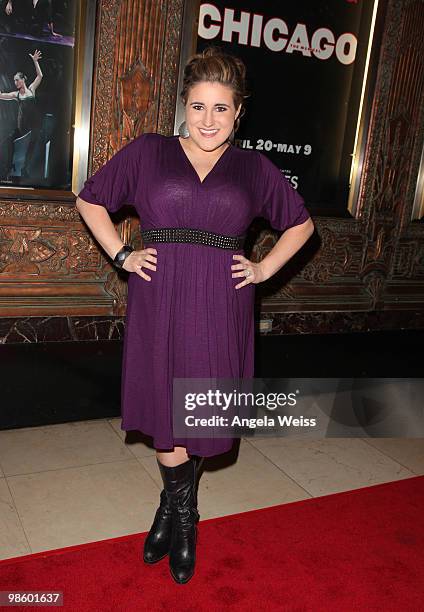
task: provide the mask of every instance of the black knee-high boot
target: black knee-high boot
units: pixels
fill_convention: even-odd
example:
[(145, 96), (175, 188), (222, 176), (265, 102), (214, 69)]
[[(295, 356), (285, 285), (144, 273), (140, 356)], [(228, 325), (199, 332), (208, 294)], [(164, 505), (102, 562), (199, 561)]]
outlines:
[(197, 531), (197, 523), (200, 517), (197, 507), (197, 468), (201, 462), (197, 457), (192, 457), (187, 461), (173, 467), (159, 465), (164, 482), (166, 494), (171, 507), (172, 519), (171, 541), (169, 553), (169, 564), (171, 575), (177, 583), (186, 583), (194, 574), (196, 555)]
[[(157, 458), (157, 461), (165, 488), (161, 491), (160, 498), (160, 505), (156, 512), (152, 526), (144, 542), (143, 553), (143, 558), (146, 563), (155, 563), (166, 556), (170, 552), (172, 529), (172, 514), (171, 503), (166, 492), (167, 475), (167, 470), (163, 469), (168, 466), (163, 466)], [(196, 473), (195, 496), (196, 506), (197, 508), (197, 492), (199, 472), (204, 459), (204, 457), (194, 457)]]

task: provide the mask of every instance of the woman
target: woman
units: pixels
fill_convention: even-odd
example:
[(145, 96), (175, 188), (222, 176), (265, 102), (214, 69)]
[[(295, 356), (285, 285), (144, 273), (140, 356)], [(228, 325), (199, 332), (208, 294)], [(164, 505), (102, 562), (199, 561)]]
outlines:
[[(184, 137), (143, 134), (122, 149), (86, 183), (77, 200), (78, 210), (108, 255), (129, 273), (122, 387), (122, 430), (138, 429), (153, 437), (158, 466), (164, 483), (159, 507), (144, 545), (144, 560), (151, 564), (168, 554), (171, 573), (177, 583), (186, 583), (194, 573), (198, 519), (196, 474), (204, 457), (218, 455), (230, 450), (234, 440), (226, 438), (174, 438), (172, 428), (172, 378), (253, 378), (254, 304), (255, 285), (267, 279), (286, 263), (311, 235), (313, 224), (302, 200), (274, 164), (257, 151), (236, 148), (229, 143), (244, 111), (245, 87), (245, 67), (240, 60), (212, 47), (191, 58), (185, 69), (182, 97), (185, 107)], [(267, 217), (276, 229), (288, 230), (268, 255), (258, 264), (243, 256), (242, 238), (253, 219), (260, 215)], [(108, 214), (119, 209), (125, 202), (134, 204), (140, 216), (144, 249), (134, 251), (119, 238)]]
[(42, 80), (43, 76), (39, 63), (42, 56), (41, 51), (35, 50), (34, 54), (29, 53), (34, 63), (36, 74), (34, 81), (27, 87), (27, 76), (22, 72), (17, 72), (14, 76), (14, 80), (16, 91), (5, 93), (0, 93), (0, 100), (11, 100), (17, 102), (18, 106), (17, 121), (17, 126), (8, 136), (2, 144), (7, 155), (6, 164), (6, 176), (9, 174), (12, 168), (15, 139), (31, 132), (30, 140), (25, 157), (25, 162), (21, 174), (22, 177), (29, 177), (29, 168), (35, 145), (37, 141), (40, 129), (39, 120), (39, 115), (36, 104), (36, 98), (35, 93)]

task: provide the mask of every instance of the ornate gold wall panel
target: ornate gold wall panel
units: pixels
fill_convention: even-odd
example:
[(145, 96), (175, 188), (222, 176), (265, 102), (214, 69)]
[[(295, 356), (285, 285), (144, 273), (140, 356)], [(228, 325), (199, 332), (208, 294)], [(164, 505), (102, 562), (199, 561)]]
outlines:
[[(358, 311), (416, 309), (422, 307), (424, 288), (424, 222), (410, 221), (424, 138), (424, 52), (424, 2), (420, 0), (381, 0), (380, 27), (381, 45), (377, 50), (377, 68), (359, 198), (354, 219), (314, 218), (317, 231), (305, 247), (277, 275), (256, 289), (264, 316), (288, 312)], [(4, 200), (0, 200), (0, 315), (7, 317), (46, 315), (124, 315), (126, 301), (126, 276), (116, 272), (93, 239), (71, 201)], [(90, 174), (103, 165), (115, 152), (139, 134), (150, 131), (172, 134), (173, 128), (183, 1), (127, 0), (103, 0), (98, 4), (91, 130)], [(252, 259), (258, 260), (266, 254), (275, 242), (277, 236), (259, 223), (253, 225)], [(139, 244), (139, 222), (130, 209), (115, 217), (122, 237)]]

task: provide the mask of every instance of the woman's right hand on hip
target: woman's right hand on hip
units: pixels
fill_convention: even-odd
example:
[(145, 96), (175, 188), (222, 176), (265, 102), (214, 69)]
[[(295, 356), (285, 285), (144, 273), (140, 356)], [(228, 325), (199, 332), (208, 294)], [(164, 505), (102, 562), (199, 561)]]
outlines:
[(124, 260), (123, 268), (129, 272), (134, 272), (149, 282), (152, 278), (146, 274), (141, 268), (147, 268), (156, 271), (157, 258), (154, 256), (158, 254), (155, 248), (148, 248), (140, 250), (135, 250)]

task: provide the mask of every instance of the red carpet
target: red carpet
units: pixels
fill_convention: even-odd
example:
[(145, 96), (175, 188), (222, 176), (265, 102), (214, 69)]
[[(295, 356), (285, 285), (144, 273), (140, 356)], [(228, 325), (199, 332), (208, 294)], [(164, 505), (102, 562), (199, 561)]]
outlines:
[(201, 521), (199, 525), (198, 558), (195, 575), (187, 585), (177, 585), (169, 574), (167, 557), (154, 566), (144, 565), (140, 555), (145, 535), (133, 535), (0, 561), (0, 590), (63, 590), (65, 611), (160, 611), (267, 610), (344, 612), (373, 610), (404, 612), (424, 610), (424, 476), (407, 479), (298, 502)]

